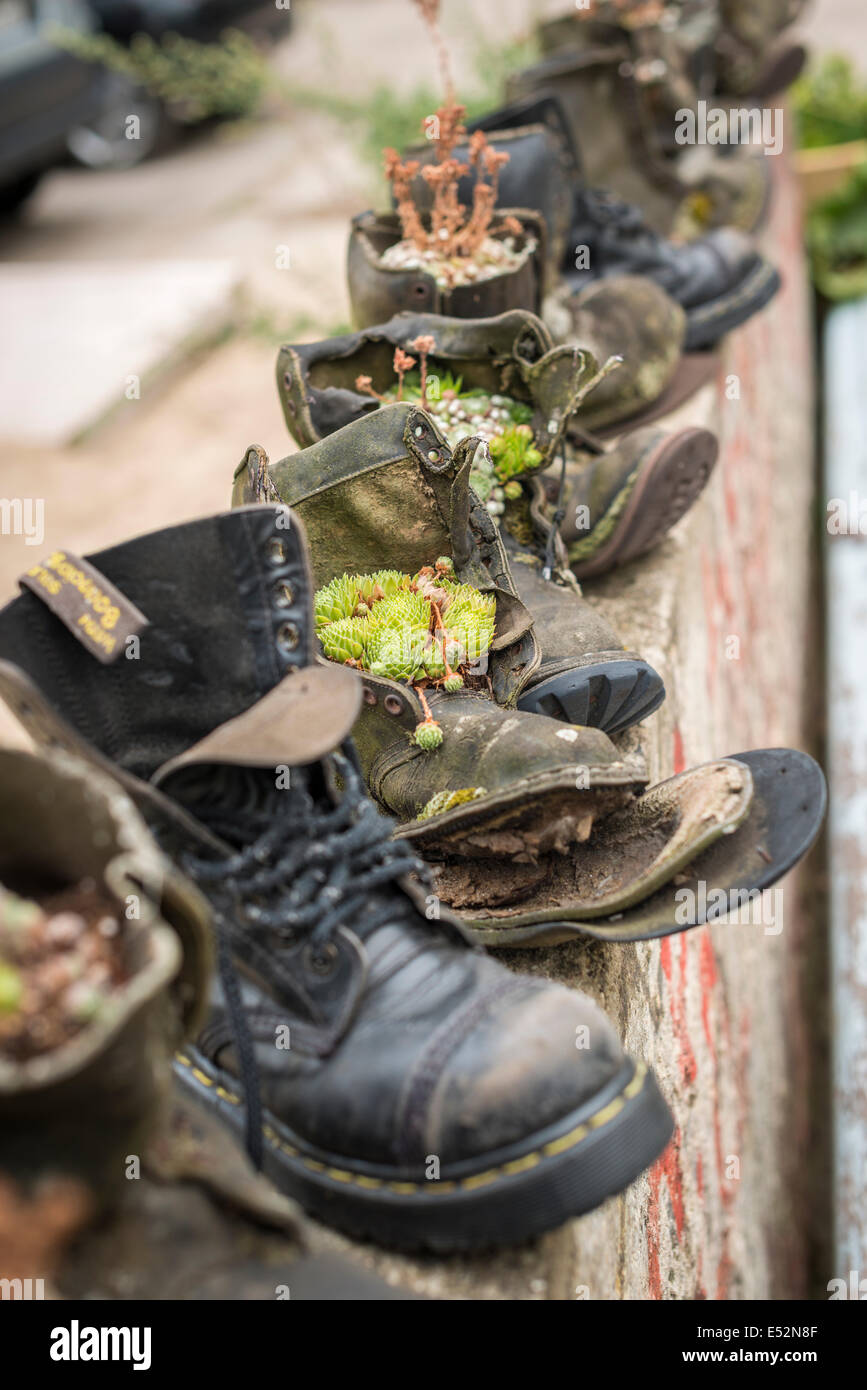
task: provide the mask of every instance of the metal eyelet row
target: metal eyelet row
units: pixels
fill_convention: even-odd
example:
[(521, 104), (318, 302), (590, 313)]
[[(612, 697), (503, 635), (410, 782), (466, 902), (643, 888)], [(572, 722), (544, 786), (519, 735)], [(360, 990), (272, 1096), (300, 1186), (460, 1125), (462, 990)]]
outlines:
[[(276, 634), (276, 644), (282, 655), (288, 659), (297, 650), (302, 640), (302, 630), (296, 622), (288, 619), (279, 624)], [(275, 609), (284, 610), (290, 608), (295, 602), (296, 596), (293, 586), (285, 577), (279, 577), (272, 586), (272, 595)], [(288, 553), (285, 541), (278, 537), (270, 537), (266, 547), (266, 557), (269, 564), (275, 568), (285, 565), (288, 559)]]

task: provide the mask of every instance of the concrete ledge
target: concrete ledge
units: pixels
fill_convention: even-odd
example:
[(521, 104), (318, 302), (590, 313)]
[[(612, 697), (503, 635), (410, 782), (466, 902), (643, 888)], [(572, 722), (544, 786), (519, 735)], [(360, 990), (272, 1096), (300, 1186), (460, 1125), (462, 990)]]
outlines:
[[(809, 866), (789, 876), (781, 887), (782, 930), (724, 922), (639, 946), (578, 943), (537, 951), (504, 953), (512, 964), (589, 991), (611, 1015), (631, 1052), (652, 1064), (678, 1121), (675, 1140), (661, 1160), (627, 1192), (590, 1215), (524, 1249), (469, 1259), (412, 1261), (358, 1246), (355, 1253), (390, 1279), (431, 1296), (480, 1299), (756, 1299), (805, 1297), (807, 1289), (807, 1170), (808, 1146), (807, 1085), (811, 1041), (802, 1011), (808, 919), (801, 896)], [(769, 309), (725, 343), (719, 380), (683, 407), (674, 423), (708, 425), (721, 437), (721, 460), (703, 497), (663, 546), (647, 558), (584, 589), (612, 621), (627, 646), (644, 654), (666, 678), (668, 701), (639, 733), (655, 780), (711, 758), (756, 747), (789, 744), (810, 750), (812, 701), (821, 663), (808, 638), (813, 578), (812, 517), (814, 474), (811, 323), (796, 189), (781, 165), (773, 220), (765, 235), (766, 250), (784, 274), (784, 289)], [(316, 1245), (344, 1244), (319, 1228), (311, 1234)]]

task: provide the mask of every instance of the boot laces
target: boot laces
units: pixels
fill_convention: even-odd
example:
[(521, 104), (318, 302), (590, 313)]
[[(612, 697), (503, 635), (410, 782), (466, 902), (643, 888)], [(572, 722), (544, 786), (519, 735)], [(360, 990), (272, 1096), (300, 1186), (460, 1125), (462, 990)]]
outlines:
[[(302, 784), (282, 790), (258, 769), (251, 769), (245, 797), (233, 796), (213, 799), (213, 777), (201, 798), (184, 798), (184, 806), (234, 849), (224, 857), (184, 853), (182, 866), (212, 901), (218, 944), (218, 970), (235, 1042), (246, 1105), (246, 1148), (256, 1169), (262, 1166), (262, 1108), (258, 1064), (242, 998), (234, 952), (259, 957), (275, 952), (274, 937), (288, 945), (302, 935), (307, 939), (314, 965), (327, 966), (335, 953), (330, 940), (337, 929), (348, 924), (361, 939), (402, 914), (415, 913), (410, 903), (396, 905), (390, 894), (376, 901), (376, 891), (410, 874), (432, 891), (432, 875), (407, 842), (391, 838), (395, 822), (381, 815), (365, 791), (354, 748), (348, 743), (330, 756), (344, 788), (338, 802), (328, 807), (312, 794), (303, 768), (289, 774)], [(261, 945), (263, 930), (270, 944)]]

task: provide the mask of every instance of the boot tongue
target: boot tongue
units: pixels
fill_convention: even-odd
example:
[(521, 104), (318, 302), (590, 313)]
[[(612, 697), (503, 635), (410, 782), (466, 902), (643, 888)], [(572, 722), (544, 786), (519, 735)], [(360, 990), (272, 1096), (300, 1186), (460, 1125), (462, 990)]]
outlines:
[(182, 768), (196, 766), (211, 767), (216, 764), (253, 768), (296, 770), (319, 760), (348, 737), (361, 706), (361, 684), (356, 675), (347, 668), (330, 663), (312, 665), (289, 675), (248, 709), (210, 731), (206, 736), (156, 770), (151, 780), (161, 787)]

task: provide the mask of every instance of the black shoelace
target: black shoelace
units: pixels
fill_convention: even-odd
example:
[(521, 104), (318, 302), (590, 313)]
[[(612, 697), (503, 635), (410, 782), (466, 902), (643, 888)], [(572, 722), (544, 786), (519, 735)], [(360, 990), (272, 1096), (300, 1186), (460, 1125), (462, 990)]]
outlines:
[[(255, 1167), (261, 1169), (263, 1152), (261, 1090), (253, 1040), (246, 1018), (234, 956), (235, 945), (255, 939), (257, 926), (292, 941), (303, 934), (315, 958), (328, 965), (332, 934), (341, 924), (366, 935), (396, 917), (395, 903), (386, 899), (371, 909), (370, 894), (410, 873), (428, 887), (433, 886), (430, 871), (405, 841), (392, 839), (394, 822), (380, 815), (365, 790), (354, 749), (348, 742), (331, 758), (343, 785), (343, 794), (335, 805), (325, 805), (310, 792), (302, 769), (292, 773), (303, 785), (280, 790), (260, 773), (254, 790), (239, 804), (239, 799), (183, 804), (216, 834), (238, 848), (223, 858), (184, 855), (184, 867), (213, 903), (218, 943), (218, 969), (237, 1051), (240, 1076), (246, 1107), (246, 1148)], [(258, 955), (277, 949), (273, 944), (258, 949)], [(244, 924), (242, 931), (234, 924), (238, 917)]]

